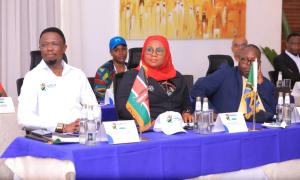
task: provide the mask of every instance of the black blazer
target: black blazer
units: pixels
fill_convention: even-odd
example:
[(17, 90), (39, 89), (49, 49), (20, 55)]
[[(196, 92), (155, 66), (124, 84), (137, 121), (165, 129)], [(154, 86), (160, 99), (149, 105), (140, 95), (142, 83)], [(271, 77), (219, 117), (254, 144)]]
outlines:
[(274, 58), (274, 65), (275, 71), (281, 71), (283, 76), (283, 78), (287, 79), (291, 79), (292, 83), (292, 87), (293, 87), (295, 82), (298, 81), (300, 81), (300, 75), (299, 70), (296, 63), (284, 52), (278, 56)]
[[(176, 85), (176, 89), (171, 96), (168, 96), (161, 86), (156, 80), (152, 78), (148, 78), (148, 86), (150, 87), (148, 93), (149, 97), (150, 115), (152, 120), (155, 120), (159, 114), (163, 113), (166, 111), (173, 111), (181, 113), (185, 111), (191, 110), (191, 104), (187, 86), (183, 76), (178, 72), (177, 72), (175, 77), (169, 80)], [(125, 106), (132, 88), (135, 79), (138, 73), (138, 71), (134, 69), (126, 72), (125, 73), (120, 83), (115, 96), (117, 99), (116, 107), (120, 119), (133, 119), (131, 115), (127, 110)]]

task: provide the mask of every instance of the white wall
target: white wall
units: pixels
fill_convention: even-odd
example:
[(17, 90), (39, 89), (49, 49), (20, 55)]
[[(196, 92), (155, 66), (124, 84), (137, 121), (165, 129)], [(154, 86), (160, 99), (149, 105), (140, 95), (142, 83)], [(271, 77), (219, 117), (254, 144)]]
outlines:
[[(118, 34), (118, 22), (119, 0), (109, 0), (103, 1), (95, 0), (81, 1), (63, 0), (62, 9), (64, 29), (67, 36), (67, 40), (70, 48), (67, 53), (72, 65), (79, 67), (85, 71), (88, 76), (94, 76), (96, 69), (110, 58), (108, 46), (109, 39), (113, 36)], [(281, 22), (282, 0), (247, 0), (246, 35), (249, 42), (261, 46), (268, 46), (280, 53), (281, 39)], [(219, 53), (222, 54), (231, 54), (230, 48), (232, 39), (224, 39), (222, 40), (169, 40), (171, 51), (175, 68), (184, 74), (192, 74), (196, 78), (204, 76), (208, 67), (207, 55)], [(263, 55), (263, 74), (268, 77), (267, 72), (272, 69), (271, 65)], [(142, 46), (144, 41), (128, 40), (128, 48), (133, 47)], [(81, 33), (81, 37), (73, 34)]]

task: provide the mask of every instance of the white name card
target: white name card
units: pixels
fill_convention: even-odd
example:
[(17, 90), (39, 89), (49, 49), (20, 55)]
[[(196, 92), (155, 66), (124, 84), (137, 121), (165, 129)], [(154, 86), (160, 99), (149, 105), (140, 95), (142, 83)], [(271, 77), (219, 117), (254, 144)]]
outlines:
[(300, 121), (300, 107), (295, 107), (292, 111), (291, 118), (291, 122), (294, 123), (299, 123)]
[(14, 113), (15, 111), (14, 105), (11, 97), (0, 97), (0, 113)]
[(214, 126), (212, 130), (212, 132), (218, 132), (225, 131), (230, 133), (241, 132), (247, 132), (248, 130), (243, 114), (240, 112), (233, 112), (231, 113), (219, 113), (217, 117), (217, 119)]
[(127, 120), (125, 121), (117, 121), (103, 122), (105, 130), (107, 137), (108, 143), (111, 144), (129, 143), (134, 142), (139, 142), (140, 140), (136, 126), (134, 120)]

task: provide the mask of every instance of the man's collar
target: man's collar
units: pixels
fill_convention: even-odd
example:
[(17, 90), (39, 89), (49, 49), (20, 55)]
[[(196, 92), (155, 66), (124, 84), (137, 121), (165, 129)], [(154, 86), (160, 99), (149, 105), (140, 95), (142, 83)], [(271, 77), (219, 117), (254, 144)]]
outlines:
[[(63, 67), (63, 71), (62, 74), (64, 74), (68, 72), (68, 71), (72, 69), (72, 67), (66, 63), (65, 62), (63, 59), (61, 63)], [(48, 65), (47, 65), (43, 59), (42, 59), (40, 63), (38, 64), (37, 68), (51, 70)]]
[(299, 56), (297, 55), (295, 55), (286, 50), (285, 51), (285, 52), (287, 55), (293, 59), (295, 58), (299, 58)]

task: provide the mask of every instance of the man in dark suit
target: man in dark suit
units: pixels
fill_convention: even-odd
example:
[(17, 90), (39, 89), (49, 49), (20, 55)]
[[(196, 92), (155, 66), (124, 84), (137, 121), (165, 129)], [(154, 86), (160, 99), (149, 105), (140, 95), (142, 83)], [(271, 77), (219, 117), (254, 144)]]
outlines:
[(242, 93), (245, 91), (246, 81), (247, 80), (251, 65), (251, 63), (257, 59), (258, 63), (258, 81), (257, 79), (258, 87), (258, 98), (261, 105), (260, 110), (265, 113), (266, 112), (270, 112), (267, 114), (271, 115), (275, 113), (276, 101), (274, 95), (274, 85), (267, 79), (263, 75), (261, 71), (261, 53), (258, 47), (252, 44), (249, 44), (242, 48), (239, 54), (239, 62), (237, 67), (231, 67), (227, 65), (222, 65), (218, 70), (211, 74), (203, 78), (199, 78), (193, 87), (191, 95), (194, 100), (197, 96), (204, 97), (208, 97), (210, 104), (210, 108), (214, 109), (214, 111), (218, 113), (233, 112), (241, 112), (245, 115), (246, 111), (245, 99)]
[(292, 33), (287, 37), (286, 44), (286, 50), (280, 54), (280, 55), (274, 58), (274, 66), (276, 71), (281, 71), (284, 79), (291, 79), (292, 83), (292, 87), (293, 87), (295, 82), (300, 80), (300, 72), (299, 74), (300, 66), (300, 34), (298, 33)]

